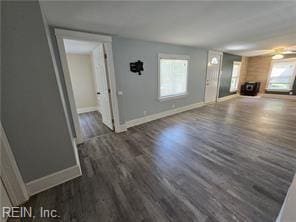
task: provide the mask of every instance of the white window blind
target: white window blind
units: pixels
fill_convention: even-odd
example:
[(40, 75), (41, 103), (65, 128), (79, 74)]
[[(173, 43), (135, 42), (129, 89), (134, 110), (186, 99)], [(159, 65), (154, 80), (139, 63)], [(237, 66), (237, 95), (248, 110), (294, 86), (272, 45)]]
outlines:
[(277, 61), (272, 63), (271, 71), (270, 74), (267, 87), (268, 90), (272, 90), (287, 91), (291, 90), (294, 82), (296, 69), (296, 60), (283, 60), (281, 61)]
[(160, 86), (159, 93), (159, 98), (161, 99), (169, 97), (173, 97), (177, 96), (184, 95), (187, 93), (187, 87), (188, 65), (188, 59), (183, 59), (179, 57), (175, 59), (174, 58), (170, 58), (172, 56), (166, 56), (169, 57), (163, 56), (159, 58), (159, 82), (160, 80), (159, 88)]

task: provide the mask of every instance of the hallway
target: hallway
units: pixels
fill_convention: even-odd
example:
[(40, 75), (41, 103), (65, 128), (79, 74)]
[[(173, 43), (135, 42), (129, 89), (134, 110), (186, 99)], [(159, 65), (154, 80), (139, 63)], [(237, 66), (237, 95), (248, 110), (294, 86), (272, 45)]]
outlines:
[(88, 139), (106, 134), (111, 133), (113, 132), (108, 128), (108, 127), (103, 124), (101, 114), (97, 111), (92, 111), (94, 112), (82, 113), (84, 114), (79, 114), (79, 120), (82, 132), (82, 135), (84, 139)]

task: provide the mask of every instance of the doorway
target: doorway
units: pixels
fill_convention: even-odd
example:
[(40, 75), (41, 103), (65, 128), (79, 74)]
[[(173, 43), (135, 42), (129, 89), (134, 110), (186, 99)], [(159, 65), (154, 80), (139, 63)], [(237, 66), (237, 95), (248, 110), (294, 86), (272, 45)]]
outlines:
[(219, 91), (219, 84), (221, 73), (221, 66), (222, 62), (223, 54), (222, 52), (213, 51), (209, 51), (208, 56), (207, 73), (206, 77), (205, 96), (205, 100), (204, 98), (205, 103), (211, 103), (216, 102), (218, 97)]
[(119, 121), (117, 99), (115, 92), (116, 88), (112, 56), (111, 41), (111, 37), (59, 29), (55, 29), (60, 55), (65, 80), (76, 137), (76, 143), (81, 143), (89, 138), (99, 136), (114, 131), (118, 131), (119, 125)]

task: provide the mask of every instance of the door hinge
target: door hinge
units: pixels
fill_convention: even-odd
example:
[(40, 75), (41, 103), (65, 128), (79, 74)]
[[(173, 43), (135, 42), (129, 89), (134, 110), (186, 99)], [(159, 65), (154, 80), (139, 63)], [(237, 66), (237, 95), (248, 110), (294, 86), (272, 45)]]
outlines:
[(107, 58), (107, 54), (105, 52), (104, 57), (106, 60)]
[(108, 92), (111, 93), (111, 89), (108, 89)]
[(114, 119), (112, 119), (112, 123), (114, 124)]

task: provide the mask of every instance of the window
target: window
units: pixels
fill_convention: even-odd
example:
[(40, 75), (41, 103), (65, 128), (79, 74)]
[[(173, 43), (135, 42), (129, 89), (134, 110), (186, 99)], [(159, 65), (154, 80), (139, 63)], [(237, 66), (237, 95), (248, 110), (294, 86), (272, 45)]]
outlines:
[(296, 60), (294, 59), (288, 59), (284, 60), (274, 61), (273, 60), (271, 70), (267, 86), (267, 90), (282, 91), (288, 91), (292, 89), (292, 86), (294, 82), (296, 69)]
[(234, 92), (237, 91), (239, 81), (240, 73), (241, 62), (234, 61), (233, 64), (232, 75), (230, 87), (230, 92)]
[(189, 57), (180, 55), (172, 55), (160, 54), (159, 57), (159, 100), (172, 98), (185, 95), (187, 94), (187, 83), (188, 69)]

